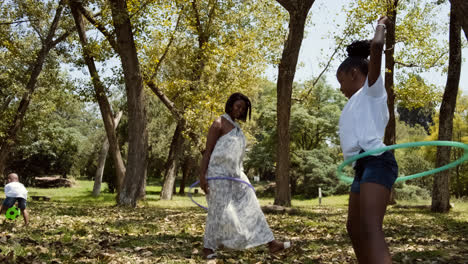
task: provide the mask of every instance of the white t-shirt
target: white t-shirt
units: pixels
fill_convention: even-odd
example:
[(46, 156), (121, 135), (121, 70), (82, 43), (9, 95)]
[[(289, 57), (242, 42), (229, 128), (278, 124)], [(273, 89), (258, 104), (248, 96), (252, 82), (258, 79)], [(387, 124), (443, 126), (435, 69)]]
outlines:
[[(359, 153), (361, 149), (367, 151), (386, 146), (383, 141), (385, 129), (389, 119), (389, 114), (387, 106), (387, 94), (384, 86), (382, 77), (380, 75), (376, 82), (369, 88), (367, 79), (364, 86), (351, 97), (345, 106), (340, 117), (339, 124), (339, 133), (341, 146), (345, 160)], [(379, 152), (375, 156), (382, 155)]]
[(4, 190), (6, 198), (7, 197), (22, 198), (27, 199), (27, 194), (28, 192), (22, 183), (18, 182), (12, 182), (7, 184), (6, 183)]

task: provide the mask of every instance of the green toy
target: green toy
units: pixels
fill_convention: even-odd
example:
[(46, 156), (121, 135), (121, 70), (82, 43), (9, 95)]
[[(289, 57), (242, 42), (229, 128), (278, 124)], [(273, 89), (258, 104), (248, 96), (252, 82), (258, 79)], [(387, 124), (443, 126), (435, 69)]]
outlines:
[(20, 215), (20, 210), (15, 206), (13, 206), (8, 209), (7, 210), (5, 215), (7, 219), (14, 220), (16, 220)]

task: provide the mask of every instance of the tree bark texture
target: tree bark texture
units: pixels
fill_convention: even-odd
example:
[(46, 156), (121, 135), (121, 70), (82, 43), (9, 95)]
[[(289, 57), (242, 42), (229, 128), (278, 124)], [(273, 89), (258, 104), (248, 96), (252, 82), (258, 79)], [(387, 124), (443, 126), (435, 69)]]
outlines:
[(457, 18), (459, 23), (463, 29), (466, 38), (468, 41), (468, 1), (464, 0), (450, 0), (451, 4), (454, 8), (455, 12), (457, 12)]
[[(98, 158), (98, 162), (94, 181), (93, 191), (92, 195), (96, 197), (100, 195), (102, 181), (104, 168), (105, 168), (105, 163), (109, 149), (109, 143), (108, 136), (106, 136), (103, 144)], [(119, 111), (117, 115), (114, 120), (115, 127), (116, 129), (118, 125), (122, 116), (122, 111)]]
[[(398, 0), (392, 1), (392, 6), (389, 6), (387, 10), (387, 15), (391, 22), (388, 26), (386, 33), (385, 68), (384, 78), (385, 82), (385, 87), (387, 94), (387, 105), (389, 113), (389, 120), (385, 131), (384, 140), (384, 145), (392, 145), (396, 143), (396, 128), (395, 111), (394, 76), (395, 61), (394, 56), (394, 49), (396, 42), (395, 29), (397, 12)], [(395, 195), (395, 190), (396, 189), (392, 188), (391, 193), (388, 204), (396, 204)]]
[(290, 18), (289, 23), (289, 31), (280, 62), (277, 85), (277, 129), (278, 133), (277, 156), (276, 181), (275, 198), (274, 205), (291, 206), (291, 201), (290, 178), (289, 172), (290, 168), (290, 138), (289, 127), (291, 106), (292, 86), (294, 78), (300, 49), (303, 38), (305, 24), (309, 11), (315, 0), (277, 0), (289, 13)]
[[(84, 59), (89, 71), (95, 92), (95, 98), (98, 103), (106, 132), (107, 149), (109, 148), (115, 165), (117, 197), (119, 194), (123, 180), (125, 176), (125, 166), (121, 154), (115, 130), (117, 126), (114, 119), (113, 119), (111, 107), (107, 98), (104, 85), (101, 81), (95, 64), (94, 59), (87, 47), (87, 40), (83, 17), (80, 10), (75, 2), (71, 2), (70, 5), (82, 47)], [(95, 188), (92, 193), (95, 194)], [(122, 114), (120, 113), (119, 121)], [(107, 156), (107, 150), (106, 152), (105, 156)], [(101, 174), (101, 180), (102, 178), (102, 172)], [(104, 162), (105, 164), (105, 157)]]
[(179, 191), (179, 195), (184, 195), (185, 193), (185, 188), (187, 180), (189, 180), (190, 176), (191, 176), (191, 172), (194, 166), (192, 165), (194, 164), (193, 157), (189, 155), (187, 155), (186, 157), (185, 155), (184, 161), (182, 165), (182, 179), (180, 185)]
[(183, 149), (184, 139), (182, 133), (185, 126), (183, 121), (178, 121), (173, 137), (166, 165), (166, 171), (164, 179), (164, 182), (161, 193), (161, 200), (168, 200), (172, 199), (173, 192), (175, 184), (174, 185), (178, 170), (179, 166), (179, 162), (183, 154)]
[(35, 89), (38, 78), (41, 72), (47, 56), (49, 52), (53, 48), (69, 34), (63, 35), (55, 40), (53, 39), (56, 33), (63, 10), (63, 2), (61, 1), (57, 9), (53, 20), (46, 37), (42, 42), (42, 45), (33, 64), (29, 68), (28, 72), (30, 72), (29, 80), (26, 85), (26, 90), (23, 95), (15, 115), (8, 129), (4, 138), (0, 143), (0, 174), (3, 174), (6, 166), (6, 160), (11, 151), (16, 140), (16, 136), (23, 124), (23, 120)]
[(391, 21), (387, 28), (386, 34), (385, 67), (385, 73), (384, 77), (385, 83), (385, 87), (387, 94), (387, 103), (389, 114), (389, 121), (385, 130), (384, 143), (386, 145), (392, 145), (396, 143), (396, 135), (395, 130), (396, 126), (395, 117), (394, 104), (395, 100), (394, 87), (394, 71), (395, 65), (394, 52), (395, 42), (396, 44), (395, 35), (395, 25), (397, 13), (396, 9), (398, 1), (393, 1), (393, 6), (389, 7), (387, 15)]
[(140, 68), (130, 20), (125, 0), (110, 0), (113, 22), (116, 34), (118, 51), (121, 61), (124, 75), (128, 107), (128, 130), (129, 144), (126, 173), (118, 200), (119, 205), (135, 207), (138, 200), (141, 196), (141, 186), (144, 185), (147, 160), (147, 148), (148, 144), (147, 139), (145, 102), (142, 76)]
[[(439, 129), (438, 140), (445, 140), (450, 141), (452, 138), (454, 112), (455, 110), (460, 78), (461, 68), (461, 27), (458, 21), (458, 17), (455, 8), (452, 4), (451, 8), (449, 38), (449, 63), (446, 87), (444, 93), (440, 109), (439, 120)], [(448, 212), (450, 209), (449, 199), (450, 201), (450, 170), (445, 170), (434, 175), (434, 181), (432, 193), (432, 199), (431, 210), (434, 212)], [(438, 146), (436, 154), (436, 167), (444, 166), (450, 162), (450, 147), (442, 147)]]

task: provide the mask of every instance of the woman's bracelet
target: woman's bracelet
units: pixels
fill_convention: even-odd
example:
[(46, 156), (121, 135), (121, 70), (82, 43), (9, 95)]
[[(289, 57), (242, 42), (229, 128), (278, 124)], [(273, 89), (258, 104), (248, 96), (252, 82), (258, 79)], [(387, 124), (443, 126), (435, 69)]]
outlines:
[(377, 24), (377, 26), (383, 26), (384, 28), (385, 31), (386, 29), (386, 25), (384, 24)]

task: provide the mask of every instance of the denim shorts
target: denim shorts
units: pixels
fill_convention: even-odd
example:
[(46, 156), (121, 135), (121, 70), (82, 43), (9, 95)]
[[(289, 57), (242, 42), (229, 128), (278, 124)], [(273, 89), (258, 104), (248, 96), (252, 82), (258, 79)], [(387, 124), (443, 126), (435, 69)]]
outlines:
[(6, 197), (6, 198), (3, 202), (3, 207), (4, 205), (7, 209), (8, 208), (12, 207), (15, 203), (17, 200), (18, 202), (18, 208), (21, 209), (25, 209), (26, 207), (27, 202), (26, 201), (24, 198), (14, 197)]
[(354, 180), (351, 186), (351, 192), (356, 193), (360, 193), (360, 183), (376, 183), (385, 186), (390, 191), (398, 175), (398, 165), (392, 152), (387, 151), (378, 156), (370, 156), (364, 157), (358, 160), (357, 161), (354, 168), (355, 172)]

